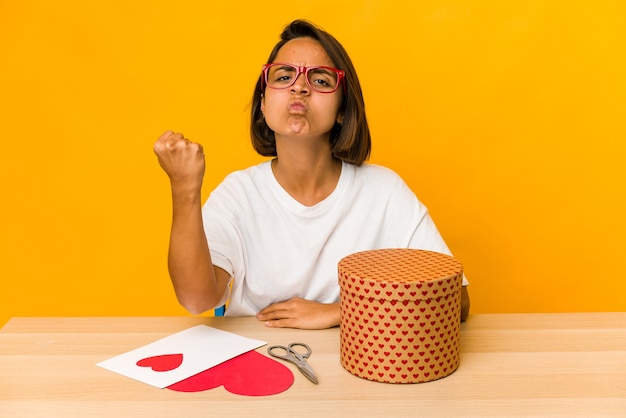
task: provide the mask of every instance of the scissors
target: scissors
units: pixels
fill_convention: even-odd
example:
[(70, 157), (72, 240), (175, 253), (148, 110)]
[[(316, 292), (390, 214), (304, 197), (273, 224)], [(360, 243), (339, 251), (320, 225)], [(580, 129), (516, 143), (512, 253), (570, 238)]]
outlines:
[[(289, 346), (278, 345), (270, 346), (267, 350), (270, 355), (296, 364), (302, 374), (315, 384), (317, 384), (318, 380), (313, 370), (306, 360), (310, 357), (312, 350), (307, 344), (295, 342), (288, 345)], [(306, 353), (300, 353), (294, 349), (297, 345), (306, 349)], [(279, 353), (275, 351), (280, 350)]]

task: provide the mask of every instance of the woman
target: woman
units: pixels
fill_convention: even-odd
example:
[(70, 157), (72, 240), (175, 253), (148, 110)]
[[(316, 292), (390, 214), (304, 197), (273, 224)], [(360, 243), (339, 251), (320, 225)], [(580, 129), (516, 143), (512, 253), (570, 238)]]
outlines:
[[(425, 208), (397, 175), (384, 167), (364, 163), (370, 152), (371, 143), (359, 81), (347, 53), (335, 38), (308, 22), (297, 20), (286, 27), (264, 66), (253, 95), (251, 121), (252, 142), (256, 152), (274, 159), (230, 175), (215, 189), (203, 207), (200, 195), (205, 166), (202, 146), (187, 139), (181, 134), (167, 131), (157, 141), (154, 148), (161, 166), (170, 178), (173, 203), (173, 217), (168, 259), (170, 275), (179, 301), (191, 313), (200, 313), (230, 301), (225, 315), (255, 315), (268, 326), (316, 329), (336, 326), (340, 322), (337, 264), (341, 258), (354, 252), (379, 248), (417, 248), (450, 253)], [(462, 321), (466, 318), (469, 308), (468, 291), (463, 286)]]

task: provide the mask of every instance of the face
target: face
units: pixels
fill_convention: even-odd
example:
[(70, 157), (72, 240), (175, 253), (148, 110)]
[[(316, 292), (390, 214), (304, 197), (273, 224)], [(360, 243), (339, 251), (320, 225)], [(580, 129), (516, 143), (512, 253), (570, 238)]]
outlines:
[[(261, 103), (261, 107), (266, 123), (274, 132), (277, 141), (284, 137), (319, 137), (327, 140), (331, 130), (336, 122), (342, 122), (342, 115), (338, 114), (342, 99), (341, 87), (332, 93), (321, 93), (311, 89), (307, 84), (304, 74), (300, 74), (298, 78), (291, 87), (284, 89), (278, 89), (266, 88)], [(281, 48), (276, 57), (275, 62), (289, 63), (298, 66), (322, 66), (335, 67), (323, 48), (317, 41), (310, 38), (297, 38), (288, 42)]]

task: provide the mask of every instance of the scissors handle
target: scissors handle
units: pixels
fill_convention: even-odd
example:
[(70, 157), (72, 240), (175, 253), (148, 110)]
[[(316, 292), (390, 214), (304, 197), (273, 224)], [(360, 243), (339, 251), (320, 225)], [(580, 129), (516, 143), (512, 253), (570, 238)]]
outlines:
[[(290, 343), (288, 346), (289, 351), (297, 354), (304, 358), (309, 358), (312, 352), (311, 348), (306, 344), (305, 343), (293, 342), (295, 343)], [(303, 353), (294, 349), (294, 347), (302, 347), (306, 349), (306, 353)]]
[[(290, 344), (286, 346), (280, 345), (275, 345), (268, 348), (267, 350), (269, 354), (275, 357), (291, 361), (297, 364), (300, 360), (309, 358), (312, 352), (311, 348), (307, 344), (295, 342)], [(302, 353), (293, 348), (298, 346), (306, 349), (306, 353)], [(277, 350), (281, 350), (285, 352), (283, 353), (275, 352)]]

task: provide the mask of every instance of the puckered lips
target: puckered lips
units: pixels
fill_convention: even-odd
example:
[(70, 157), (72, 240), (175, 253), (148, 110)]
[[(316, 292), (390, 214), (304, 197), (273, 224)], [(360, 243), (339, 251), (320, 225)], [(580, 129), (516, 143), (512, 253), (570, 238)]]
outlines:
[(308, 108), (308, 107), (304, 101), (298, 100), (292, 100), (288, 105), (288, 110), (290, 114), (303, 114), (307, 112)]

